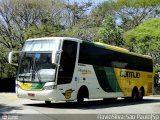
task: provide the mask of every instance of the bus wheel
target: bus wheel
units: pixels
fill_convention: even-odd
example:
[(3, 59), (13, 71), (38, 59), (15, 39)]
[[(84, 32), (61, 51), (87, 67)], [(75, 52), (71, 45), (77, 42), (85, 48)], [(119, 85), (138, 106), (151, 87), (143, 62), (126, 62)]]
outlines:
[(84, 99), (84, 95), (82, 94), (85, 94), (81, 92), (81, 91), (79, 91), (77, 97), (77, 102), (79, 103), (83, 103)]
[(48, 105), (52, 102), (50, 101), (45, 101), (45, 104)]
[(89, 94), (88, 90), (86, 86), (82, 86), (79, 90), (77, 97), (77, 102), (79, 103), (83, 103), (84, 99), (85, 98), (89, 98)]
[(144, 88), (142, 86), (139, 91), (139, 100), (143, 100), (143, 96), (145, 95)]
[(134, 88), (132, 94), (132, 100), (137, 101), (139, 98), (139, 93), (137, 88)]

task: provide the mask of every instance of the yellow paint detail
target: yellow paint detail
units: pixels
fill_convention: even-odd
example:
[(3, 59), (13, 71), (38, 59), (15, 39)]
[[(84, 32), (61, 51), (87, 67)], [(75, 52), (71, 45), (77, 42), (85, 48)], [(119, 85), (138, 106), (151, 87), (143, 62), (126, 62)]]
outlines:
[(127, 49), (115, 46), (106, 44), (99, 42), (94, 42), (94, 43), (105, 47), (113, 50), (125, 52), (129, 52), (129, 50), (127, 50)]
[(21, 82), (20, 85), (21, 89), (26, 90), (30, 90), (32, 85), (32, 83), (25, 83)]
[(127, 49), (115, 46), (106, 44), (99, 42), (94, 42), (95, 44), (103, 46), (108, 49), (121, 52), (126, 53), (132, 55), (134, 55), (146, 58), (152, 59), (150, 56), (146, 55), (142, 55), (137, 53), (131, 52), (128, 50)]
[(152, 95), (153, 93), (154, 76), (153, 72), (146, 72), (133, 70), (123, 69), (118, 68), (114, 68), (114, 69), (118, 83), (122, 91), (124, 96), (126, 96), (131, 97), (133, 88), (136, 86), (139, 90), (142, 87), (144, 87), (145, 93), (145, 95)]
[(72, 89), (68, 89), (70, 90), (66, 90), (65, 93), (65, 97), (66, 99), (70, 99), (71, 97), (71, 95), (73, 91)]

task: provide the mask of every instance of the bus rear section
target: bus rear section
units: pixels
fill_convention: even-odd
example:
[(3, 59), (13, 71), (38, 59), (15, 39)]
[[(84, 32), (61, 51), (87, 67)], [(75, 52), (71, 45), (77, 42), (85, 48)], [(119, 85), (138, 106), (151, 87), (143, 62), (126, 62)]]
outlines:
[[(81, 78), (83, 75), (85, 79), (89, 79), (87, 83), (88, 83), (89, 93), (89, 98), (114, 98), (123, 97), (127, 98), (129, 97), (135, 100), (142, 100), (144, 95), (145, 96), (152, 95), (153, 93), (154, 77), (153, 66), (153, 62), (151, 57), (145, 55), (141, 55), (136, 53), (130, 52), (128, 50), (124, 49), (114, 46), (112, 46), (100, 43), (94, 43), (84, 42), (80, 44), (79, 61), (78, 61), (82, 66), (86, 66), (80, 71), (86, 71), (86, 74), (81, 74)], [(85, 78), (86, 75), (89, 78)]]

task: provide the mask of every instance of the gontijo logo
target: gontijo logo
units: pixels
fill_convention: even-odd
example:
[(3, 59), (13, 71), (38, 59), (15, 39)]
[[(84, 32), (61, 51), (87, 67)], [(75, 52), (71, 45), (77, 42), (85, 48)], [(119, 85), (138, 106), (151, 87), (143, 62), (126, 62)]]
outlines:
[(66, 99), (70, 99), (71, 97), (71, 95), (74, 90), (70, 89), (69, 89), (64, 92), (66, 93), (62, 93), (65, 97)]
[(120, 73), (120, 77), (124, 77), (135, 78), (140, 78), (140, 73), (139, 72), (135, 72), (123, 70), (121, 70)]

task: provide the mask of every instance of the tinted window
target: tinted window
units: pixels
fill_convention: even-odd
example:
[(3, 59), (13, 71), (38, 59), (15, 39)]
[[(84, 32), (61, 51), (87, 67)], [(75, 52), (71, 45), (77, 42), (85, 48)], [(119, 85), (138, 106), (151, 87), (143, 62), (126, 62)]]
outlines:
[(81, 43), (80, 48), (79, 59), (79, 63), (90, 64), (98, 66), (102, 66), (118, 68), (122, 68), (135, 70), (146, 71), (150, 72), (153, 71), (153, 64), (151, 59), (143, 58), (141, 57), (128, 54), (126, 54), (116, 51), (110, 50), (94, 44), (86, 42), (82, 42), (84, 43)]
[(65, 41), (64, 40), (62, 49), (63, 51), (61, 55), (60, 65), (58, 75), (58, 79), (57, 83), (59, 84), (63, 84), (70, 83), (72, 79), (75, 66), (76, 57), (77, 49), (77, 43), (72, 41)]

